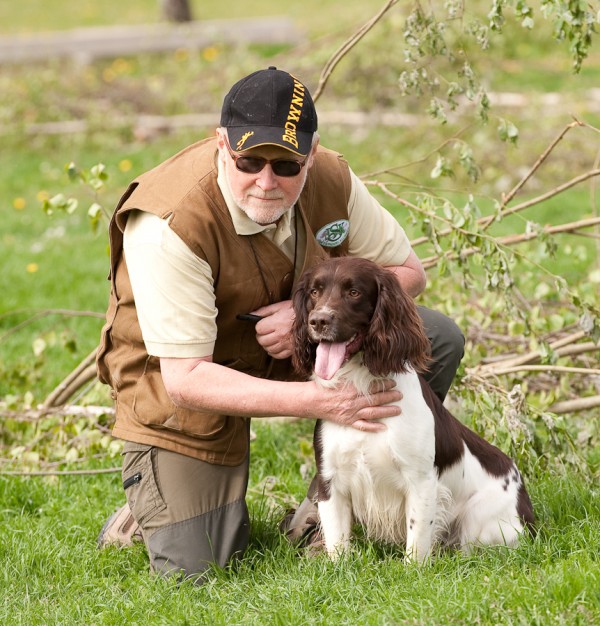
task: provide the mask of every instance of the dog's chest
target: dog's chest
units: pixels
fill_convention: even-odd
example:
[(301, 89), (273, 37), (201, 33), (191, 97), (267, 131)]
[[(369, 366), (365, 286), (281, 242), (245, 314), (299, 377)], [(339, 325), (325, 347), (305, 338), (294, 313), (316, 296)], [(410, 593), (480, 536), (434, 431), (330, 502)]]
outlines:
[(364, 498), (367, 492), (369, 500), (388, 499), (391, 491), (397, 494), (406, 492), (412, 472), (426, 472), (433, 469), (434, 452), (433, 443), (423, 428), (411, 428), (406, 417), (385, 419), (387, 430), (376, 433), (368, 433), (330, 423), (323, 423), (321, 433), (322, 461), (320, 471), (323, 477), (341, 492), (351, 496), (353, 500)]

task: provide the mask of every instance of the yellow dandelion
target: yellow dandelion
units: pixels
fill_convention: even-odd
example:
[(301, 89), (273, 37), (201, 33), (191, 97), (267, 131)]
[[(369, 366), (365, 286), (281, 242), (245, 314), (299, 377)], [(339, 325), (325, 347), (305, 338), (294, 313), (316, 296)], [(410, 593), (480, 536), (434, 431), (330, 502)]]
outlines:
[(26, 201), (23, 197), (18, 197), (13, 200), (13, 207), (17, 210), (22, 210), (24, 209), (26, 205)]
[(205, 48), (202, 52), (202, 55), (203, 59), (209, 62), (211, 62), (215, 60), (219, 55), (219, 50), (215, 47), (213, 46)]
[(37, 263), (28, 263), (26, 267), (26, 271), (29, 273), (36, 273), (39, 269), (39, 267)]
[(117, 58), (112, 64), (113, 71), (117, 74), (122, 74), (129, 73), (132, 67), (131, 63), (125, 59), (121, 58)]
[(114, 81), (116, 75), (115, 71), (111, 68), (105, 68), (102, 73), (103, 79), (107, 82), (111, 83), (110, 82)]
[(180, 48), (175, 50), (174, 55), (176, 61), (181, 62), (186, 61), (189, 57), (189, 52), (186, 48)]
[(121, 172), (127, 172), (131, 170), (132, 166), (132, 162), (128, 159), (124, 159), (119, 162), (118, 167)]

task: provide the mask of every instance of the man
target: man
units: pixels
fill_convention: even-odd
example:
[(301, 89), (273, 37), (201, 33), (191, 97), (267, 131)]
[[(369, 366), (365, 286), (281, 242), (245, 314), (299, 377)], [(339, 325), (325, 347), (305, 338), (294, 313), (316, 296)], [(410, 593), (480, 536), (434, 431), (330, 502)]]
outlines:
[[(255, 72), (236, 83), (225, 98), (216, 137), (194, 144), (134, 181), (121, 199), (110, 225), (112, 291), (98, 358), (99, 379), (111, 385), (116, 405), (115, 436), (124, 439), (123, 483), (128, 503), (106, 523), (98, 542), (103, 545), (119, 537), (126, 541), (140, 526), (154, 571), (198, 577), (213, 562), (223, 565), (247, 546), (249, 525), (245, 497), (248, 477), (250, 417), (288, 416), (330, 420), (370, 432), (385, 428), (377, 419), (399, 414), (400, 394), (389, 380), (368, 398), (359, 396), (353, 387), (326, 391), (310, 381), (295, 381), (290, 367), (292, 310), (290, 300), (293, 284), (304, 269), (331, 255), (347, 254), (369, 258), (388, 268), (413, 297), (425, 287), (425, 273), (399, 224), (377, 203), (339, 155), (319, 146), (316, 111), (307, 87), (288, 73), (272, 67)], [(431, 385), (442, 399), (462, 357), (463, 337), (452, 322), (440, 314), (420, 308), (432, 345)], [(314, 522), (315, 506), (309, 497), (288, 523), (292, 534), (301, 534)]]

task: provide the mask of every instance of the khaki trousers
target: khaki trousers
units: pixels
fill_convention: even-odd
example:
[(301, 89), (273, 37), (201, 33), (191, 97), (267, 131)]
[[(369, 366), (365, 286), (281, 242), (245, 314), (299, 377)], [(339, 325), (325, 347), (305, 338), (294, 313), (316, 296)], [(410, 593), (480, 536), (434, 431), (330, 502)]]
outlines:
[(197, 579), (201, 583), (201, 575), (214, 563), (224, 567), (232, 557), (241, 555), (247, 547), (249, 535), (249, 517), (245, 500), (248, 478), (248, 461), (234, 467), (214, 465), (176, 453), (151, 446), (125, 442), (122, 475), (127, 500), (134, 517), (140, 525), (149, 554), (152, 569), (163, 575), (176, 574)]

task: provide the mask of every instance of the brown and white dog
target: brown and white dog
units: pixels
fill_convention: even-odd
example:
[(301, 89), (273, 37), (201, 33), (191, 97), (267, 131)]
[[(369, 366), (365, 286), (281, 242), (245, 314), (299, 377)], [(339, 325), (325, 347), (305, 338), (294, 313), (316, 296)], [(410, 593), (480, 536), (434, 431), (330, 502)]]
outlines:
[(456, 546), (466, 551), (477, 545), (514, 545), (522, 531), (534, 523), (532, 506), (519, 471), (511, 459), (462, 424), (448, 412), (418, 372), (426, 370), (429, 345), (413, 300), (401, 289), (394, 274), (365, 259), (345, 257), (323, 262), (304, 274), (293, 297), (295, 349), (293, 361), (298, 372), (328, 387), (352, 382), (365, 395), (373, 379), (394, 378), (402, 395), (400, 416), (383, 419), (388, 429), (369, 433), (323, 421), (316, 422), (314, 441), (318, 475), (318, 509), (325, 547), (332, 558), (349, 547), (353, 520), (362, 524), (369, 538), (406, 546), (406, 559), (421, 562), (429, 557), (434, 546)]

